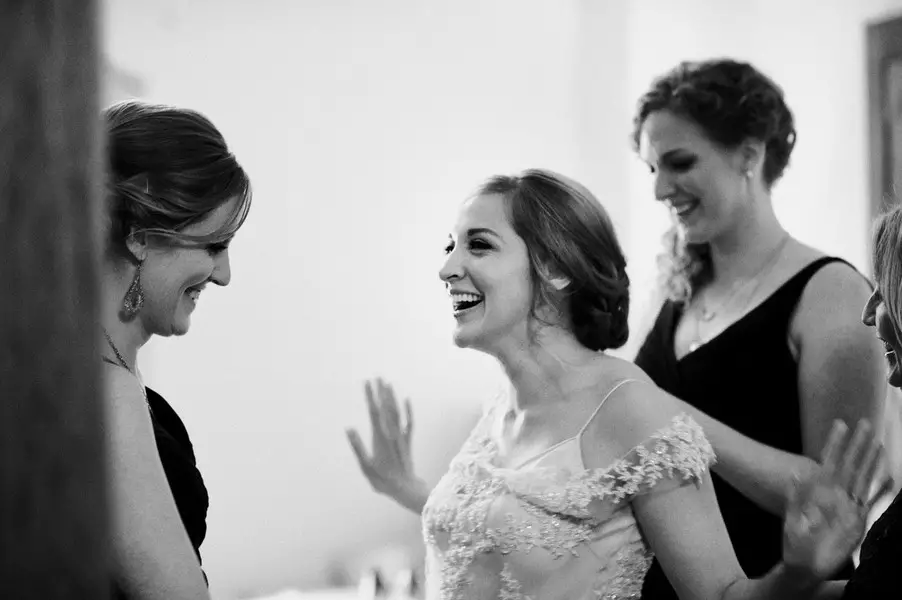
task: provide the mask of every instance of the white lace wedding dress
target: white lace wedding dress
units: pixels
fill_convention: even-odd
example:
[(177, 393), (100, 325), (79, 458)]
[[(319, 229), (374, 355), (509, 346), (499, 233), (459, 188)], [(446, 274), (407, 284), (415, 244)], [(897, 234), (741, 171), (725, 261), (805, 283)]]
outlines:
[(516, 468), (499, 467), (496, 460), (497, 446), (490, 436), (503, 412), (498, 404), (489, 407), (429, 498), (423, 512), (423, 531), (427, 548), (426, 597), (430, 600), (606, 600), (639, 598), (644, 576), (653, 558), (638, 529), (630, 502), (639, 494), (657, 493), (674, 487), (698, 483), (714, 460), (714, 454), (699, 425), (685, 414), (677, 415), (620, 459), (604, 469), (585, 469), (579, 443), (586, 426), (575, 436), (556, 445)]

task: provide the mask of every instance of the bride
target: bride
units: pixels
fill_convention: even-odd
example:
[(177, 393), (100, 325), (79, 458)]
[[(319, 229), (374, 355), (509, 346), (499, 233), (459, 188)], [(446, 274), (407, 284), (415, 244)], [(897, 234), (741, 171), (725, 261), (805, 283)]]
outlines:
[(379, 381), (366, 387), (373, 430), (373, 453), (366, 450), (356, 430), (347, 434), (363, 471), (375, 489), (421, 515), (427, 551), (426, 597), (434, 599), (540, 599), (638, 598), (652, 556), (656, 556), (682, 599), (815, 598), (822, 584), (847, 558), (862, 537), (869, 501), (866, 497), (883, 457), (865, 422), (848, 438), (844, 424), (836, 423), (820, 464), (786, 454), (786, 460), (799, 461), (800, 475), (786, 513), (783, 560), (761, 579), (747, 580), (738, 563), (719, 512), (708, 471), (716, 456), (699, 425), (684, 410), (680, 401), (658, 389), (637, 366), (604, 353), (626, 342), (629, 295), (625, 261), (607, 213), (581, 185), (548, 171), (532, 170), (513, 177), (494, 176), (464, 206), (446, 248), (447, 260), (439, 273), (452, 299), (456, 345), (486, 352), (498, 360), (512, 385), (509, 397), (492, 402), (433, 491), (414, 473), (410, 453), (410, 407), (402, 419), (390, 386)]

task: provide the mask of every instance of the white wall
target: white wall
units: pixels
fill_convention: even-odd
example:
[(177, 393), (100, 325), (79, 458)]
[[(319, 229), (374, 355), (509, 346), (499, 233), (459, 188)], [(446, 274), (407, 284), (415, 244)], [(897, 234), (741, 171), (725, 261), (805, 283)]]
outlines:
[[(634, 323), (647, 313), (659, 239), (668, 219), (652, 199), (649, 177), (630, 152), (627, 138), (634, 101), (654, 76), (682, 59), (729, 55), (750, 60), (781, 82), (798, 119), (799, 141), (791, 168), (777, 189), (778, 212), (794, 234), (865, 267), (867, 215), (863, 22), (901, 4), (902, 0), (818, 0), (723, 2), (714, 0), (603, 2), (592, 0), (379, 0), (240, 1), (236, 0), (109, 0), (106, 7), (106, 49), (117, 66), (140, 79), (143, 98), (201, 109), (219, 125), (255, 182), (255, 206), (232, 251), (233, 283), (227, 290), (208, 289), (198, 306), (190, 336), (152, 342), (141, 358), (146, 379), (176, 406), (191, 432), (212, 498), (204, 557), (215, 593), (222, 599), (321, 583), (332, 559), (345, 559), (387, 540), (417, 543), (418, 520), (371, 493), (358, 473), (342, 429), (366, 424), (361, 385), (365, 378), (383, 374), (414, 400), (417, 419), (415, 451), (424, 474), (433, 481), (441, 473), (483, 400), (497, 391), (502, 381), (491, 361), (451, 346), (449, 309), (436, 276), (444, 237), (458, 202), (487, 175), (534, 166), (554, 168), (582, 180), (602, 199), (618, 226), (634, 282)], [(623, 353), (631, 356), (640, 337), (637, 332)]]

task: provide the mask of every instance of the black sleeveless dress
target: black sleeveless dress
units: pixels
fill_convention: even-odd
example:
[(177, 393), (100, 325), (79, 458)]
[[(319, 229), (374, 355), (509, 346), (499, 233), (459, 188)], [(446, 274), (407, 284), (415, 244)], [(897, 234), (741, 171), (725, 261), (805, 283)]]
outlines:
[(870, 529), (861, 548), (859, 566), (852, 575), (845, 588), (842, 600), (883, 600), (898, 599), (902, 585), (902, 573), (899, 568), (902, 563), (902, 492), (900, 492), (892, 503)]
[[(842, 260), (834, 257), (823, 257), (808, 264), (763, 302), (697, 350), (677, 360), (674, 350), (675, 331), (682, 311), (682, 305), (668, 301), (662, 308), (651, 331), (641, 346), (635, 361), (661, 388), (752, 439), (787, 452), (803, 454), (797, 364), (786, 343), (793, 313), (809, 280), (825, 264)], [(712, 479), (719, 506), (740, 565), (750, 578), (762, 576), (781, 560), (783, 520), (759, 507), (713, 472)], [(646, 576), (642, 594), (643, 600), (677, 600), (676, 594), (656, 559)], [(846, 579), (852, 572), (852, 562), (836, 577)]]
[[(201, 561), (200, 548), (206, 533), (206, 518), (209, 502), (208, 494), (201, 474), (197, 468), (193, 448), (185, 426), (177, 414), (161, 395), (149, 388), (145, 388), (150, 409), (158, 453), (183, 524), (187, 532), (200, 565)], [(129, 600), (127, 596), (114, 584), (114, 599), (119, 600)]]

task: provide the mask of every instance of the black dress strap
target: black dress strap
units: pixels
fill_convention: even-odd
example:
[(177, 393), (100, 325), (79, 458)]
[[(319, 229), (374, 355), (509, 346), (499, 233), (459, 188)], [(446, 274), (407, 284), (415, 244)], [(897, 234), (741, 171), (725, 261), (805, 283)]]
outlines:
[(813, 261), (801, 269), (786, 282), (774, 295), (782, 295), (794, 300), (793, 305), (797, 302), (805, 288), (813, 276), (825, 266), (832, 263), (839, 262), (847, 265), (857, 273), (861, 275), (859, 271), (850, 263), (842, 258), (831, 256), (824, 256)]

